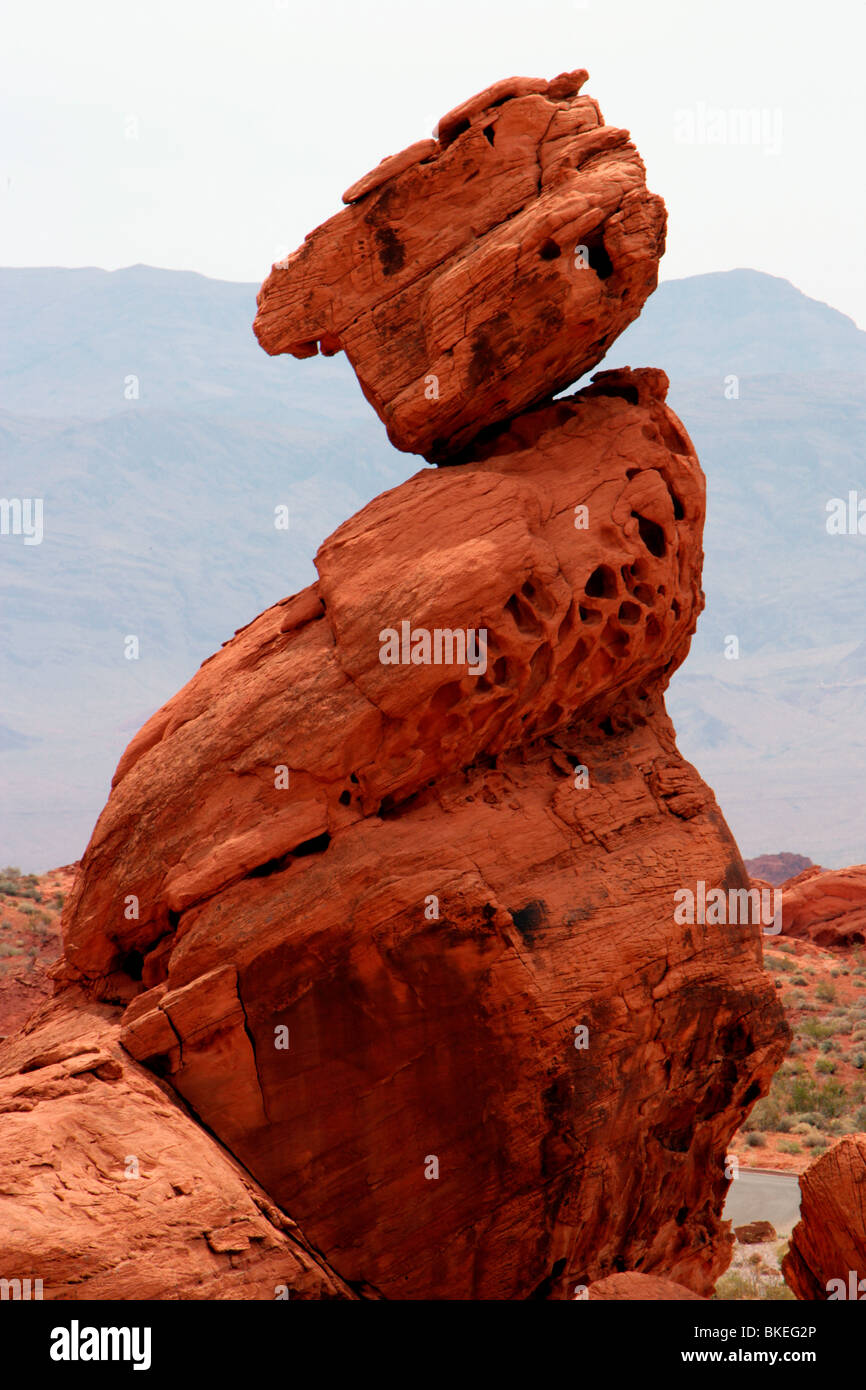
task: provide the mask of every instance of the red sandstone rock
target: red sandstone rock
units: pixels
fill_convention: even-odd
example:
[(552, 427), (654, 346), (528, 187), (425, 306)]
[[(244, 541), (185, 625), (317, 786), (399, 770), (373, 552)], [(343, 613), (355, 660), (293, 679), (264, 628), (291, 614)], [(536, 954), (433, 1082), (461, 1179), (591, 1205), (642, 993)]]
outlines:
[(866, 1134), (857, 1134), (844, 1137), (800, 1174), (801, 1202), (800, 1220), (792, 1234), (788, 1251), (782, 1262), (782, 1274), (798, 1299), (816, 1301), (866, 1298)]
[[(347, 521), (318, 551), (318, 582), (253, 620), (147, 723), (124, 753), (67, 906), (58, 1000), (0, 1053), (0, 1096), (15, 1127), (0, 1164), (13, 1222), (0, 1244), (2, 1270), (48, 1270), (55, 1297), (271, 1296), (277, 1283), (308, 1297), (571, 1298), (578, 1284), (602, 1298), (707, 1296), (730, 1258), (730, 1225), (722, 1221), (727, 1144), (783, 1057), (788, 1037), (755, 926), (680, 926), (673, 917), (679, 887), (747, 887), (746, 869), (710, 791), (679, 754), (662, 695), (700, 614), (704, 480), (687, 434), (666, 404), (663, 371), (605, 372), (570, 400), (540, 403), (597, 362), (655, 285), (665, 217), (626, 133), (604, 126), (578, 71), (547, 82), (509, 78), (442, 117), (437, 137), (390, 158), (346, 192), (347, 206), (267, 279), (255, 328), (268, 352), (346, 352), (396, 445), (455, 465), (418, 474)], [(127, 1151), (144, 1150), (149, 1183), (133, 1198), (118, 1169)], [(466, 632), (485, 635), (476, 651), (454, 650)]]
[(809, 868), (785, 884), (783, 891), (783, 935), (804, 938), (822, 947), (848, 947), (865, 944), (866, 938), (866, 864), (837, 870), (823, 870), (817, 867)]
[(777, 1232), (770, 1221), (758, 1220), (734, 1228), (734, 1235), (739, 1243), (748, 1245), (755, 1244), (769, 1243), (777, 1239)]
[(655, 287), (666, 225), (663, 201), (646, 190), (644, 166), (626, 131), (604, 125), (596, 102), (578, 94), (587, 74), (582, 70), (553, 80), (507, 79), (464, 103), (439, 122), (439, 141), (423, 141), (384, 161), (343, 195), (350, 206), (309, 234), (301, 248), (273, 268), (259, 295), (255, 331), (266, 352), (301, 357), (344, 350), (396, 447), (439, 460), (462, 450), (480, 430), (558, 392), (597, 364)]
[[(708, 1293), (729, 1259), (731, 1238), (721, 1221), (726, 1144), (782, 1057), (787, 1038), (755, 928), (680, 927), (673, 922), (674, 889), (696, 881), (744, 887), (746, 872), (712, 795), (678, 753), (660, 694), (686, 650), (699, 610), (703, 479), (687, 436), (665, 404), (663, 372), (605, 373), (590, 389), (515, 420), (460, 467), (422, 473), (373, 502), (321, 547), (318, 584), (250, 623), (143, 729), (125, 753), (66, 915), (66, 970), (100, 998), (127, 1002), (120, 1035), (127, 1050), (170, 1082), (348, 1282), (391, 1297), (524, 1298), (539, 1289), (556, 1298), (627, 1263)], [(487, 669), (380, 663), (380, 633), (406, 619), (414, 629), (487, 629)], [(574, 785), (578, 767), (588, 768), (589, 787)]]
[(118, 1043), (117, 1010), (91, 1003), (72, 990), (59, 1001), (46, 1005), (23, 1032), (0, 1046), (0, 1168), (3, 1192), (0, 1231), (0, 1270), (4, 1279), (41, 1279), (44, 1299), (322, 1299), (355, 1297), (305, 1242), (303, 1235), (238, 1164), (192, 1118), (170, 1089), (131, 1059)]
[(649, 1276), (632, 1270), (611, 1275), (590, 1285), (587, 1291), (588, 1301), (704, 1301), (701, 1295), (671, 1280), (655, 1276)]

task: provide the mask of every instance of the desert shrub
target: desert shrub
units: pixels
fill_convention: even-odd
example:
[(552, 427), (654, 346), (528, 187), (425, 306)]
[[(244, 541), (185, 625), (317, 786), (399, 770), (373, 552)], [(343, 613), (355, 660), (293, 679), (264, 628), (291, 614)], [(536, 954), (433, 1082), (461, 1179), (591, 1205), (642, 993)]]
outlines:
[(732, 1271), (722, 1276), (716, 1284), (713, 1299), (721, 1301), (760, 1300), (793, 1300), (794, 1295), (784, 1282), (777, 1276), (770, 1279), (761, 1278), (755, 1273), (741, 1273)]
[(800, 1144), (793, 1140), (782, 1140), (779, 1144), (779, 1151), (791, 1155), (802, 1153), (802, 1149)]
[(832, 1075), (836, 1069), (836, 1062), (829, 1058), (825, 1057), (819, 1057), (815, 1064), (815, 1069), (819, 1074)]
[[(792, 981), (793, 985), (800, 987), (805, 987), (808, 983), (807, 979), (801, 974), (794, 977)], [(863, 974), (866, 974), (865, 970)]]
[(831, 1039), (835, 1033), (834, 1026), (816, 1019), (809, 1018), (803, 1021), (799, 1028), (799, 1032), (807, 1038), (817, 1041)]
[(866, 1057), (861, 1051), (853, 1054), (850, 1060), (852, 1066), (859, 1070), (864, 1068), (866, 1065)]
[(748, 1146), (753, 1148), (766, 1146), (766, 1140), (763, 1134), (756, 1132), (749, 1132), (747, 1136), (746, 1142)]
[(789, 1116), (785, 1115), (781, 1115), (778, 1119), (775, 1126), (776, 1132), (785, 1134), (791, 1132), (792, 1122)]
[(832, 1003), (836, 1002), (836, 989), (834, 984), (828, 980), (822, 980), (818, 982), (815, 991), (816, 997), (823, 1002)]
[(747, 1131), (758, 1131), (775, 1130), (780, 1113), (780, 1108), (778, 1102), (770, 1097), (758, 1100), (742, 1128)]
[(829, 1080), (818, 1090), (818, 1108), (823, 1116), (832, 1117), (842, 1114), (847, 1100), (845, 1088), (842, 1084), (834, 1080)]
[(801, 1113), (813, 1110), (816, 1105), (816, 1087), (812, 1079), (805, 1075), (793, 1078), (790, 1088), (790, 1095), (791, 1109), (796, 1112)]

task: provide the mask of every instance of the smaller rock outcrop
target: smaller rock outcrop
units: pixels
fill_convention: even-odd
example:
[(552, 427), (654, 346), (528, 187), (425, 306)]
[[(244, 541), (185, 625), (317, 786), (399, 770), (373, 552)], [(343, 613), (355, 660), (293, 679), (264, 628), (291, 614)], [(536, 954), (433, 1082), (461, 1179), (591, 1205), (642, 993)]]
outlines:
[(610, 1275), (591, 1284), (587, 1291), (589, 1301), (706, 1301), (702, 1296), (678, 1283), (661, 1277), (646, 1275), (633, 1271), (627, 1271)]
[(21, 1033), (0, 1045), (0, 1166), (2, 1173), (2, 1275), (7, 1281), (41, 1279), (40, 1296), (46, 1300), (257, 1299), (350, 1299), (356, 1296), (310, 1247), (297, 1227), (220, 1145), (192, 1117), (171, 1089), (132, 1060), (120, 1045), (116, 1010), (93, 1003), (76, 988), (45, 1004)]
[(782, 1262), (782, 1275), (798, 1299), (815, 1301), (866, 1300), (866, 1134), (847, 1135), (819, 1158), (800, 1177), (801, 1199), (801, 1219), (792, 1233), (789, 1249)]
[(823, 870), (816, 866), (806, 870), (785, 884), (783, 890), (783, 935), (806, 939), (821, 947), (850, 947), (866, 943), (866, 864), (834, 870)]
[(771, 1222), (764, 1220), (757, 1220), (734, 1228), (735, 1237), (740, 1244), (748, 1245), (770, 1243), (778, 1237), (776, 1231)]

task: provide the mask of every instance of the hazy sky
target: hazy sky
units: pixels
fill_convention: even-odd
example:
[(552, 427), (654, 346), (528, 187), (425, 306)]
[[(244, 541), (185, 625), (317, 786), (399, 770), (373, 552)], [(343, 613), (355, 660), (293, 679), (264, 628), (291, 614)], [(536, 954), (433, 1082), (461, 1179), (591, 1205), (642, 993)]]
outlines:
[(504, 75), (546, 76), (584, 65), (607, 122), (629, 127), (647, 165), (650, 187), (666, 198), (670, 221), (664, 277), (747, 265), (782, 276), (866, 324), (863, 53), (866, 15), (862, 0), (732, 0), (727, 4), (698, 0), (435, 0), (78, 0), (3, 0), (0, 72), (0, 264), (118, 267), (139, 262), (256, 282), (315, 225), (339, 209), (341, 192), (383, 157), (424, 136), (449, 107)]

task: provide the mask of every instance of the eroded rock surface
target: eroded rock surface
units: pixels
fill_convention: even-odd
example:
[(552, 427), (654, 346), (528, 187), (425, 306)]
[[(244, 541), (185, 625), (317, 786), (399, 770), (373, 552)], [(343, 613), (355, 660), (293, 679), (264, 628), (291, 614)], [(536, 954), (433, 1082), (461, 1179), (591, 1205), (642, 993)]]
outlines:
[(395, 446), (436, 460), (458, 453), (481, 429), (560, 391), (597, 364), (655, 287), (665, 231), (665, 204), (646, 189), (644, 166), (626, 131), (605, 125), (595, 100), (580, 93), (588, 74), (583, 69), (548, 82), (513, 78), (476, 96), (440, 121), (437, 140), (423, 141), (380, 165), (343, 195), (349, 206), (307, 236), (303, 246), (272, 269), (259, 294), (255, 331), (265, 351), (301, 357), (344, 350)]
[(843, 947), (862, 946), (866, 940), (866, 865), (856, 865), (837, 870), (826, 870), (816, 867), (808, 868), (783, 886), (783, 935), (808, 939), (820, 947)]
[[(350, 1283), (393, 1297), (523, 1298), (542, 1288), (554, 1297), (623, 1266), (665, 1274), (706, 1294), (728, 1261), (731, 1237), (720, 1221), (726, 1142), (778, 1063), (786, 1040), (755, 927), (680, 927), (673, 921), (674, 889), (694, 881), (744, 887), (747, 873), (712, 795), (677, 751), (660, 693), (687, 647), (699, 610), (703, 478), (684, 429), (665, 405), (663, 372), (605, 374), (588, 390), (522, 417), (460, 467), (422, 473), (372, 503), (321, 547), (318, 584), (244, 628), (139, 734), (122, 760), (69, 907), (65, 967), (97, 996), (127, 1002), (120, 1036), (130, 1052), (170, 1082)], [(487, 629), (486, 667), (381, 664), (381, 632), (405, 620), (415, 629)]]
[(866, 1296), (866, 1134), (857, 1134), (844, 1137), (800, 1174), (801, 1217), (792, 1234), (788, 1251), (782, 1262), (782, 1274), (798, 1299), (814, 1301), (862, 1299)]
[(199, 1126), (169, 1088), (132, 1060), (118, 1042), (117, 1009), (96, 1005), (74, 989), (41, 1009), (22, 1033), (0, 1045), (0, 1271), (7, 1280), (41, 1279), (44, 1299), (330, 1299), (356, 1296), (308, 1246), (301, 1232), (224, 1149)]

